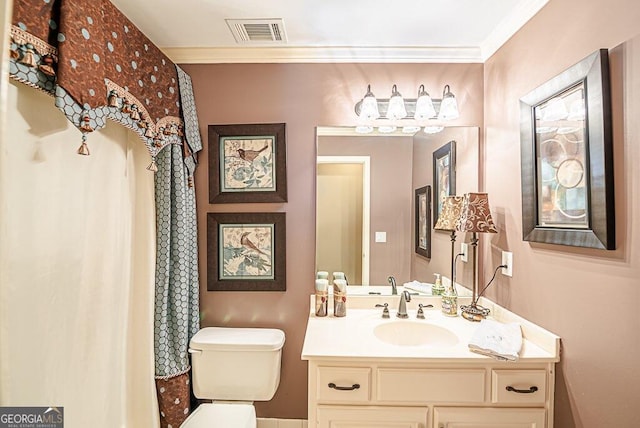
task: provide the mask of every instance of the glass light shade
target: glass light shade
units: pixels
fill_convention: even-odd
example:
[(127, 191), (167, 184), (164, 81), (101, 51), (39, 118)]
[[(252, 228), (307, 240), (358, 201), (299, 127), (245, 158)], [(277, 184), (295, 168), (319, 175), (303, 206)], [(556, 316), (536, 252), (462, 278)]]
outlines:
[(424, 85), (421, 85), (418, 92), (418, 97), (416, 103), (414, 118), (418, 120), (423, 120), (431, 118), (436, 116), (436, 112), (431, 98), (429, 94), (424, 90)]
[(453, 120), (459, 118), (459, 112), (458, 108), (457, 101), (454, 95), (450, 90), (449, 85), (445, 85), (445, 87), (438, 117), (441, 120)]
[(425, 126), (423, 130), (424, 133), (427, 134), (435, 134), (440, 132), (444, 130), (444, 126)]
[(544, 109), (542, 115), (542, 121), (556, 121), (566, 119), (569, 113), (568, 112), (564, 100), (559, 97), (550, 100), (547, 105)]
[(397, 91), (396, 85), (393, 85), (392, 90), (392, 94), (389, 103), (386, 118), (392, 120), (397, 120), (405, 118), (407, 115), (407, 113), (402, 95)]
[(494, 223), (490, 212), (487, 193), (469, 193), (465, 194), (460, 217), (455, 230), (466, 232), (497, 233), (497, 229)]
[(570, 106), (569, 113), (567, 119), (571, 121), (579, 121), (585, 119), (585, 107), (583, 99), (577, 99), (572, 102)]
[(358, 125), (360, 126), (356, 126), (355, 131), (356, 133), (361, 134), (367, 134), (373, 132), (374, 128), (372, 126), (364, 125)]
[(375, 97), (372, 93), (368, 92), (368, 94), (362, 99), (361, 109), (359, 117), (365, 120), (374, 120), (379, 118), (380, 116), (378, 108), (378, 103)]
[(420, 131), (421, 128), (418, 126), (404, 126), (402, 129), (402, 133), (409, 134), (413, 134), (419, 131)]
[(385, 126), (380, 126), (378, 127), (378, 131), (381, 133), (392, 133), (396, 131), (397, 127), (392, 125), (383, 125)]

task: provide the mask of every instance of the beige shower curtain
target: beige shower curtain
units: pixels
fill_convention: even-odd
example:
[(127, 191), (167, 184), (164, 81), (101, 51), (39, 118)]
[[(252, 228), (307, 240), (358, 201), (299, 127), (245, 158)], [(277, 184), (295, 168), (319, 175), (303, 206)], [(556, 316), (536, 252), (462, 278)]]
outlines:
[(81, 135), (54, 106), (50, 97), (24, 85), (11, 82), (8, 86), (7, 122), (0, 145), (0, 406), (63, 406), (66, 428), (158, 427), (158, 415), (154, 383), (153, 322), (155, 243), (154, 175), (145, 169), (151, 158), (137, 136), (118, 124), (109, 123), (105, 129), (89, 136), (90, 156), (78, 156), (76, 152)]

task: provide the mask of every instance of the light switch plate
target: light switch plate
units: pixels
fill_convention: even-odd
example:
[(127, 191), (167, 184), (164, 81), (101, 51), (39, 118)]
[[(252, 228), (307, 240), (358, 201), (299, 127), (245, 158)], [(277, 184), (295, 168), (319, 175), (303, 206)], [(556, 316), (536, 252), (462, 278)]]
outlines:
[(378, 243), (385, 243), (386, 241), (386, 232), (375, 232), (375, 242)]
[(507, 265), (507, 267), (506, 268), (502, 267), (502, 274), (506, 276), (511, 277), (513, 276), (513, 253), (504, 251), (502, 253), (502, 260), (501, 264), (503, 265)]
[(461, 251), (459, 251), (463, 254), (460, 257), (462, 262), (468, 262), (468, 243), (461, 243)]

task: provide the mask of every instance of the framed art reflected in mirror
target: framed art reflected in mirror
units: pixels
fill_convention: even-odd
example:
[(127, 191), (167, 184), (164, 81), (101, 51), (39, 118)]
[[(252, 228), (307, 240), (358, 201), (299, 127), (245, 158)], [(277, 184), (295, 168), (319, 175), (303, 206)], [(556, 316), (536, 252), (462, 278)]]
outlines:
[(431, 186), (425, 186), (415, 190), (415, 252), (420, 255), (427, 258), (431, 258), (431, 227), (430, 223), (431, 215), (430, 203), (431, 197)]
[(456, 187), (456, 171), (455, 167), (456, 163), (456, 141), (451, 141), (433, 152), (433, 227), (436, 223), (442, 210), (443, 201), (446, 196), (455, 195)]
[(613, 159), (608, 58), (607, 51), (603, 49), (596, 52), (534, 90), (521, 99), (521, 149), (522, 173), (523, 239), (528, 241), (605, 249), (615, 249), (615, 232), (613, 190)]

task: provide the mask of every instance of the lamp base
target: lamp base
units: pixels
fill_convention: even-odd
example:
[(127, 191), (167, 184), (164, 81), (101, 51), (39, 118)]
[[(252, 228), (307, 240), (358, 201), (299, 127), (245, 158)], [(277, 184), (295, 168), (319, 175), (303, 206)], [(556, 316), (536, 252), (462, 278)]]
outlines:
[(485, 318), (490, 312), (490, 310), (481, 306), (477, 305), (475, 302), (470, 305), (464, 305), (460, 307), (462, 317), (470, 321), (478, 322)]

